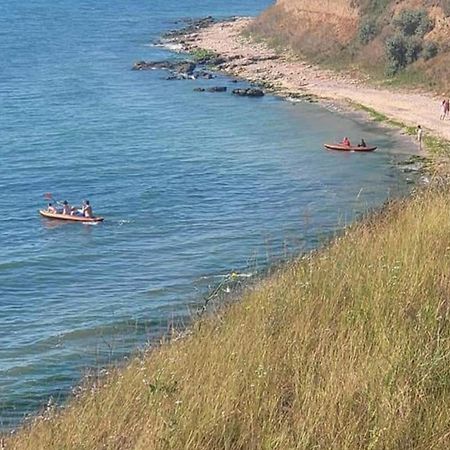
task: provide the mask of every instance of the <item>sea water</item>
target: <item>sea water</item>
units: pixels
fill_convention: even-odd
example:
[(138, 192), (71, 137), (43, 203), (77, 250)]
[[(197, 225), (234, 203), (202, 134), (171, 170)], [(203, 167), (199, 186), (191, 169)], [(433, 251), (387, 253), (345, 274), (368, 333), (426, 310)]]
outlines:
[[(290, 103), (270, 96), (260, 99), (238, 98), (228, 93), (194, 93), (194, 87), (245, 86), (222, 76), (210, 81), (166, 81), (167, 73), (159, 71), (139, 72), (129, 70), (137, 59), (156, 60), (175, 57), (168, 51), (153, 45), (162, 33), (178, 26), (184, 17), (255, 15), (271, 2), (267, 0), (185, 0), (129, 0), (122, 2), (90, 0), (2, 0), (0, 7), (0, 289), (0, 428), (14, 428), (27, 414), (36, 412), (51, 399), (60, 403), (89, 368), (98, 369), (129, 354), (165, 333), (172, 322), (187, 322), (210, 289), (224, 281), (232, 271), (249, 276), (288, 256), (316, 247), (329, 235), (387, 199), (408, 192), (408, 181), (395, 164), (409, 151), (384, 131), (316, 105)], [(51, 221), (39, 217), (37, 210), (45, 205), (44, 194), (49, 191), (54, 199), (79, 204), (88, 197), (96, 213), (105, 217), (105, 222), (97, 225)], [(321, 145), (345, 135), (379, 145), (379, 150), (371, 155), (326, 152)]]

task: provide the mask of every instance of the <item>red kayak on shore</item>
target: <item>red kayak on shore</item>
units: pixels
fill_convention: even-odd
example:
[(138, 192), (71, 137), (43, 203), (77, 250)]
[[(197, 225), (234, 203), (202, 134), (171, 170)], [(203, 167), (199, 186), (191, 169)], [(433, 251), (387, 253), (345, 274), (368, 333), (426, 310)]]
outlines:
[(54, 219), (70, 221), (81, 222), (101, 222), (105, 219), (102, 217), (91, 217), (91, 218), (80, 216), (63, 214), (55, 213), (51, 213), (45, 210), (39, 210), (39, 212), (42, 216), (50, 219)]
[(331, 150), (344, 151), (366, 152), (370, 152), (375, 150), (378, 147), (374, 146), (351, 146), (340, 144), (324, 144), (324, 147)]

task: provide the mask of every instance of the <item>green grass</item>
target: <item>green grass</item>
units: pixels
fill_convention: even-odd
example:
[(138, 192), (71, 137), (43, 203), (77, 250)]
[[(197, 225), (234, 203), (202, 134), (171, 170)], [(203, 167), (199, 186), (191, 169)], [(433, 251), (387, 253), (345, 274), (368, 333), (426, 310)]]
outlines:
[(428, 134), (424, 136), (424, 143), (427, 150), (430, 154), (440, 157), (449, 157), (450, 153), (450, 143), (448, 140), (430, 135)]
[(440, 86), (439, 84), (424, 72), (411, 67), (399, 72), (395, 76), (391, 77), (385, 77), (379, 79), (378, 82), (384, 86), (388, 87), (399, 88), (408, 88), (415, 87), (424, 88), (429, 90), (433, 90)]
[(390, 118), (382, 113), (379, 112), (374, 109), (361, 104), (355, 102), (351, 102), (351, 105), (357, 109), (366, 112), (372, 120), (376, 122), (385, 124), (394, 127), (402, 129), (405, 133), (412, 136), (415, 135), (416, 131), (415, 127), (411, 127), (400, 121)]
[(190, 55), (192, 56), (194, 60), (199, 61), (203, 61), (212, 59), (217, 57), (218, 55), (214, 52), (206, 49), (202, 49), (198, 48), (199, 49), (193, 49), (190, 51)]
[(189, 334), (131, 362), (129, 366), (113, 373), (97, 388), (72, 401), (63, 411), (51, 413), (6, 440), (7, 450), (130, 449), (248, 450), (333, 449), (447, 450), (450, 437), (450, 248), (450, 199), (447, 188), (422, 191), (406, 201), (388, 206), (381, 212), (352, 227), (328, 246), (289, 263), (246, 292), (238, 302), (194, 324)]
[[(376, 122), (385, 124), (397, 128), (402, 129), (407, 135), (414, 136), (416, 133), (416, 127), (406, 125), (405, 123), (390, 118), (374, 109), (361, 104), (352, 102), (352, 106), (367, 113), (371, 119)], [(424, 137), (424, 145), (427, 151), (431, 156), (444, 157), (450, 157), (450, 142), (446, 139), (434, 136), (432, 134), (426, 133)]]

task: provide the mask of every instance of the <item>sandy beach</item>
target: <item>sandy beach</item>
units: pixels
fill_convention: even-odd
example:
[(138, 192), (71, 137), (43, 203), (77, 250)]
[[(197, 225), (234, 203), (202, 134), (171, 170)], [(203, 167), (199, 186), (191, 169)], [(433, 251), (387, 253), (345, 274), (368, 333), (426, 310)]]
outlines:
[(408, 126), (416, 126), (420, 124), (427, 132), (450, 140), (450, 120), (443, 121), (439, 119), (441, 98), (428, 93), (394, 89), (376, 88), (362, 81), (328, 70), (324, 70), (303, 61), (289, 53), (283, 54), (278, 53), (263, 43), (252, 42), (243, 37), (241, 33), (251, 19), (241, 18), (231, 22), (221, 22), (184, 37), (182, 41), (183, 50), (190, 51), (197, 49), (209, 50), (226, 57), (227, 61), (219, 68), (229, 74), (243, 78), (256, 83), (273, 84), (276, 92), (281, 95), (309, 94), (325, 99), (361, 104)]

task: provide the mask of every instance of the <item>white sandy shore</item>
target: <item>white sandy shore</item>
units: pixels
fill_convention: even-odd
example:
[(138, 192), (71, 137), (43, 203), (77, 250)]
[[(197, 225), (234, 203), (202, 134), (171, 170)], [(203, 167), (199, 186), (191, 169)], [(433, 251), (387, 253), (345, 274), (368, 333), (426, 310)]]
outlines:
[(441, 99), (427, 93), (402, 90), (394, 90), (372, 87), (361, 81), (330, 71), (321, 69), (301, 61), (289, 54), (283, 55), (278, 54), (263, 43), (250, 42), (241, 36), (241, 32), (251, 19), (243, 18), (233, 22), (218, 23), (185, 37), (184, 50), (191, 50), (197, 48), (211, 50), (232, 60), (223, 67), (226, 72), (254, 82), (276, 83), (278, 93), (309, 93), (322, 98), (358, 103), (382, 113), (390, 118), (412, 126), (420, 125), (433, 134), (450, 140), (450, 120), (443, 121), (439, 120)]

